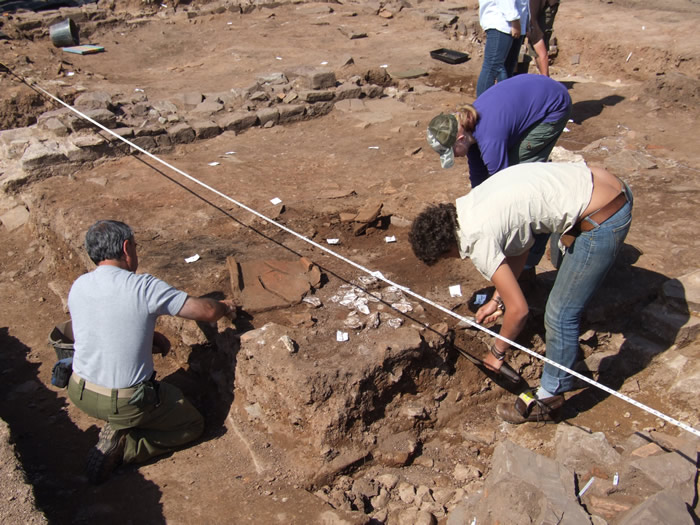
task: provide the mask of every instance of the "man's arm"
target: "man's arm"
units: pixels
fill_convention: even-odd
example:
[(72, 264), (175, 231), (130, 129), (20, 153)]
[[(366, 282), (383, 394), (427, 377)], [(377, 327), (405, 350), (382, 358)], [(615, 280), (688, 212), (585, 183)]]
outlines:
[(215, 322), (225, 315), (230, 315), (235, 312), (235, 304), (230, 300), (223, 300), (221, 301), (209, 298), (197, 298), (188, 296), (184, 304), (176, 316), (197, 321), (208, 322)]
[(532, 45), (536, 53), (536, 61), (537, 67), (540, 73), (545, 76), (549, 76), (549, 63), (548, 52), (545, 45), (544, 39), (542, 39)]

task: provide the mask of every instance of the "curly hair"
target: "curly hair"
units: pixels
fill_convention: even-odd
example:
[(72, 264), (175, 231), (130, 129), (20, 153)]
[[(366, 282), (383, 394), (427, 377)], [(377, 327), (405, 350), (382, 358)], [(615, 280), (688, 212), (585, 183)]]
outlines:
[(444, 203), (437, 205), (431, 205), (420, 213), (413, 222), (409, 235), (409, 240), (414, 253), (418, 259), (429, 265), (435, 263), (441, 255), (449, 251), (458, 244), (456, 232), (458, 225), (455, 204)]

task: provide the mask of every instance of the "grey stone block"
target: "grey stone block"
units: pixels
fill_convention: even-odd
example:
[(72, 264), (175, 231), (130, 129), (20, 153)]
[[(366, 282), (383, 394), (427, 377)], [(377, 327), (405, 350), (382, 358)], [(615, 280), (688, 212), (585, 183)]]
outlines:
[(632, 509), (619, 521), (619, 525), (666, 525), (670, 524), (677, 525), (693, 525), (694, 522), (688, 511), (687, 507), (685, 503), (678, 493), (671, 489), (667, 489), (650, 497), (644, 502)]
[(156, 147), (156, 139), (152, 136), (139, 136), (131, 140), (134, 144), (147, 151), (152, 152)]
[(280, 72), (274, 72), (262, 75), (256, 79), (258, 84), (287, 84), (288, 80), (284, 73)]
[(221, 129), (218, 124), (210, 120), (198, 120), (196, 121), (191, 121), (190, 124), (195, 133), (196, 139), (205, 139), (217, 136), (221, 133)]
[(355, 98), (359, 98), (362, 94), (362, 89), (359, 85), (346, 83), (337, 88), (335, 92), (335, 100), (342, 100)]
[(287, 76), (290, 80), (295, 80), (296, 85), (309, 89), (325, 89), (335, 87), (336, 81), (335, 72), (324, 68), (319, 68), (307, 66), (302, 66), (285, 72)]
[(329, 113), (333, 110), (334, 106), (333, 102), (327, 101), (329, 102), (322, 102), (311, 104), (306, 107), (306, 117), (313, 118), (325, 115)]
[(166, 132), (160, 125), (145, 125), (147, 126), (139, 127), (134, 129), (134, 133), (136, 137), (149, 136), (153, 136), (163, 134)]
[(362, 86), (362, 93), (366, 96), (370, 98), (376, 98), (381, 97), (385, 89), (381, 86), (373, 84), (369, 84)]
[(29, 171), (50, 167), (52, 164), (64, 163), (68, 161), (66, 156), (55, 141), (47, 141), (45, 142), (35, 142), (29, 145), (20, 159), (20, 164), (23, 169)]
[(313, 103), (333, 100), (334, 96), (333, 91), (327, 90), (316, 91), (314, 90), (305, 90), (299, 92), (299, 96), (300, 100), (310, 103)]
[(253, 112), (243, 111), (239, 111), (224, 115), (218, 118), (217, 121), (222, 130), (240, 132), (253, 126), (257, 123), (258, 119), (257, 115)]
[[(116, 115), (107, 109), (91, 109), (83, 112), (89, 118), (110, 129), (115, 127), (117, 122)], [(77, 131), (90, 128), (94, 126), (91, 122), (80, 117), (75, 117), (77, 118), (71, 119), (70, 126), (74, 131)]]
[(269, 108), (264, 108), (258, 111), (256, 114), (261, 126), (269, 125), (270, 121), (274, 125), (279, 121), (280, 115), (279, 111), (276, 106)]
[(175, 142), (172, 140), (170, 135), (166, 134), (161, 134), (154, 137), (156, 144), (156, 148), (159, 150), (166, 150), (170, 149)]
[(109, 110), (113, 109), (112, 96), (106, 92), (87, 92), (79, 95), (74, 102), (74, 107), (81, 110), (101, 109), (105, 109)]
[(575, 426), (558, 426), (555, 438), (556, 446), (556, 459), (567, 468), (582, 474), (590, 470), (594, 465), (604, 469), (613, 469), (621, 462), (621, 456), (609, 443), (602, 432), (589, 433)]
[(64, 137), (69, 136), (70, 132), (69, 128), (62, 123), (58, 118), (50, 118), (42, 122), (42, 127), (48, 131), (59, 137)]
[(643, 472), (651, 480), (661, 487), (672, 489), (688, 504), (692, 504), (695, 494), (695, 480), (697, 473), (696, 461), (697, 452), (693, 458), (686, 457), (676, 452), (669, 452), (642, 458), (630, 462), (631, 466)]
[(0, 220), (7, 230), (11, 231), (16, 229), (25, 224), (29, 218), (29, 212), (25, 207), (20, 205), (13, 208), (0, 216)]
[(190, 111), (190, 114), (203, 116), (207, 115), (212, 115), (221, 111), (224, 109), (224, 104), (218, 100), (214, 100), (207, 99), (202, 102)]
[(671, 344), (676, 344), (680, 347), (685, 346), (697, 338), (700, 331), (700, 318), (679, 311), (657, 300), (646, 307), (641, 313), (641, 321), (640, 326), (643, 332), (661, 341)]
[(277, 107), (279, 112), (279, 121), (280, 123), (297, 121), (303, 119), (305, 112), (305, 106), (300, 104), (295, 105), (281, 105)]
[(193, 142), (195, 138), (195, 132), (189, 124), (185, 123), (178, 123), (167, 129), (167, 133), (172, 143), (177, 144), (183, 144)]
[(695, 270), (676, 279), (672, 279), (664, 283), (662, 287), (662, 296), (667, 304), (677, 310), (683, 313), (691, 313), (695, 315), (700, 315), (700, 270)]

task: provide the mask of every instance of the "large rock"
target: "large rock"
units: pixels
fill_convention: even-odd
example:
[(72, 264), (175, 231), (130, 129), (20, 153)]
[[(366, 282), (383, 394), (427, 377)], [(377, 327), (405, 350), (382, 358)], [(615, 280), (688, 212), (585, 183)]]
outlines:
[(21, 167), (26, 171), (31, 171), (41, 169), (50, 169), (52, 165), (56, 164), (65, 163), (68, 159), (58, 143), (54, 141), (47, 141), (43, 142), (35, 142), (31, 143), (22, 156), (20, 160)]
[(461, 505), (462, 509), (459, 513), (474, 517), (477, 523), (507, 523), (511, 525), (530, 525), (534, 523), (556, 523), (563, 515), (567, 524), (591, 525), (589, 516), (577, 501), (573, 473), (556, 461), (537, 454), (507, 440), (499, 443), (494, 450), (492, 469), (486, 480), (483, 492), (470, 498)]
[(629, 464), (642, 472), (653, 482), (666, 489), (673, 489), (687, 504), (692, 505), (696, 494), (695, 482), (697, 475), (697, 453), (691, 458), (677, 452), (668, 452), (634, 460)]
[(595, 468), (602, 469), (612, 476), (619, 467), (621, 460), (620, 454), (611, 446), (602, 432), (587, 432), (580, 428), (572, 426), (559, 425), (555, 436), (556, 450), (556, 458), (563, 465), (579, 474), (583, 474)]
[[(376, 455), (388, 463), (399, 464), (406, 461), (416, 449), (417, 442), (407, 432), (399, 453), (381, 445), (383, 438), (367, 439), (376, 435), (377, 428), (368, 429), (381, 414), (392, 421), (391, 432), (397, 435), (412, 428), (416, 421), (401, 416), (401, 398), (407, 387), (416, 389), (415, 374), (438, 374), (444, 364), (446, 356), (443, 350), (431, 351), (419, 332), (411, 328), (393, 329), (385, 324), (363, 335), (355, 334), (351, 343), (335, 341), (335, 329), (321, 334), (303, 327), (289, 328), (268, 322), (264, 327), (243, 334), (240, 338), (240, 349), (236, 356), (234, 409), (237, 418), (247, 425), (246, 432), (262, 432), (260, 438), (264, 441), (275, 440), (275, 467), (293, 468), (296, 476), (321, 484), (335, 473), (355, 463)], [(289, 338), (295, 343), (296, 352), (289, 351)], [(323, 338), (328, 342), (319, 349), (318, 338)], [(274, 436), (286, 436), (280, 441)]]
[(229, 270), (233, 296), (245, 311), (251, 313), (256, 313), (289, 306), (300, 303), (305, 295), (321, 285), (321, 273), (318, 267), (305, 258), (301, 258), (295, 261), (285, 261), (275, 260), (239, 262), (232, 257), (228, 257), (226, 262)]
[(620, 525), (666, 525), (670, 524), (677, 525), (693, 525), (694, 521), (692, 517), (689, 513), (686, 504), (676, 491), (672, 489), (667, 489), (652, 496), (643, 503), (632, 509), (617, 523)]
[(662, 286), (662, 296), (666, 303), (682, 313), (688, 313), (696, 316), (700, 315), (700, 269), (699, 269), (682, 276), (676, 279), (671, 279), (665, 282)]
[(113, 107), (112, 98), (110, 94), (106, 92), (87, 92), (79, 95), (74, 102), (74, 107), (82, 111), (85, 110), (104, 109), (112, 111)]

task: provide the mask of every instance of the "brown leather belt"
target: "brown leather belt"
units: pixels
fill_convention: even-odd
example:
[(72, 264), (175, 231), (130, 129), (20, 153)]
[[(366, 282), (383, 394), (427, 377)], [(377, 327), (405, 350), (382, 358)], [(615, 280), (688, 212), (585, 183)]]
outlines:
[[(602, 208), (595, 212), (586, 216), (578, 221), (571, 230), (561, 236), (561, 241), (566, 247), (570, 247), (573, 243), (575, 239), (581, 232), (593, 230), (596, 226), (601, 224), (611, 217), (621, 209), (628, 200), (625, 191), (621, 191), (618, 196)], [(596, 223), (595, 225), (585, 219), (590, 219)]]
[(101, 386), (87, 381), (78, 376), (74, 371), (71, 376), (70, 380), (79, 385), (84, 381), (84, 389), (105, 396), (111, 396), (113, 391), (117, 391), (117, 398), (131, 398), (137, 389), (136, 387), (117, 389), (113, 389)]

